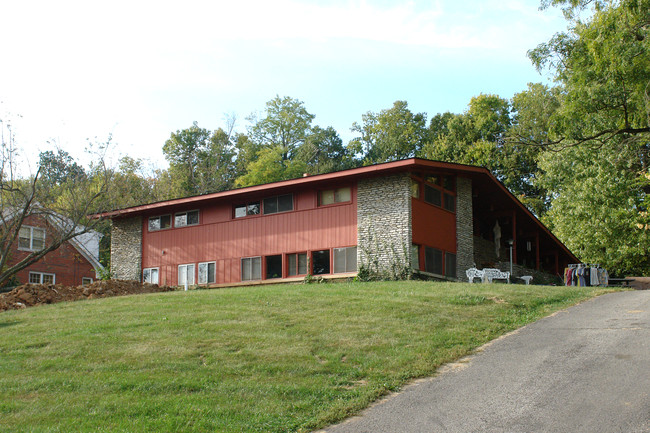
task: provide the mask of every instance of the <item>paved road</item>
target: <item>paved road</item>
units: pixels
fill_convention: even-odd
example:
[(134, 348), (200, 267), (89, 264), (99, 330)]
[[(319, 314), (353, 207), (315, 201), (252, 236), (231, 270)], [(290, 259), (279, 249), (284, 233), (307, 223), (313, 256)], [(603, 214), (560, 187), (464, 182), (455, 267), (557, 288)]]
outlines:
[(650, 290), (608, 294), (548, 317), (494, 342), (434, 378), (421, 381), (365, 411), (362, 415), (327, 429), (327, 433), (436, 432), (546, 432), (631, 433), (650, 432)]

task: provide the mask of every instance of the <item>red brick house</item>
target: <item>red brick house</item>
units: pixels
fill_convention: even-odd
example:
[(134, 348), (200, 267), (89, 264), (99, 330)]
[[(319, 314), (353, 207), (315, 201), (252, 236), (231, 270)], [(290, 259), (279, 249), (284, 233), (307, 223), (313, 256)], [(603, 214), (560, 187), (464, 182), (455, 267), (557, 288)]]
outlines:
[[(57, 249), (47, 254), (37, 262), (18, 272), (16, 276), (20, 284), (30, 283), (39, 284), (60, 284), (73, 286), (92, 282), (99, 277), (99, 272), (103, 268), (99, 261), (99, 241), (101, 237), (99, 233), (92, 231), (80, 235), (64, 243)], [(48, 236), (55, 236), (58, 229), (57, 222), (47, 220), (40, 216), (33, 215), (26, 218), (20, 229), (18, 241), (12, 248), (7, 264), (9, 266), (16, 264), (32, 252), (41, 249), (47, 242)]]
[(413, 158), (399, 161), (204, 195), (160, 202), (112, 211), (101, 216), (112, 219), (112, 273), (117, 278), (140, 280), (172, 285), (197, 284), (214, 286), (299, 279), (307, 275), (330, 277), (355, 275), (361, 266), (381, 270), (406, 267), (436, 278), (455, 280), (476, 263), (480, 268), (508, 258), (507, 241), (512, 240), (514, 263), (558, 275), (566, 264), (579, 261), (566, 247), (485, 168)]

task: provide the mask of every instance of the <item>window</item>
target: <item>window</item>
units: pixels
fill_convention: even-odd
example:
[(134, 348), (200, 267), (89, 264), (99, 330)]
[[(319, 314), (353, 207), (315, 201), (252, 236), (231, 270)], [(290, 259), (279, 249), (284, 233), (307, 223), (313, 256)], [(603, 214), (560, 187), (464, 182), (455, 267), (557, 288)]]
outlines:
[(235, 218), (238, 218), (260, 214), (260, 201), (248, 203), (247, 204), (239, 205), (235, 207)]
[(241, 261), (241, 265), (242, 281), (261, 280), (261, 257), (252, 257), (250, 258), (243, 258)]
[(193, 225), (197, 225), (199, 222), (199, 213), (198, 209), (193, 211), (183, 212), (175, 214), (174, 227), (183, 227)]
[(456, 255), (452, 253), (447, 252), (445, 255), (445, 276), (455, 278), (457, 277), (456, 270)]
[(342, 188), (321, 191), (319, 201), (320, 205), (327, 205), (337, 203), (351, 201), (351, 191), (350, 187), (344, 187)]
[(433, 274), (443, 275), (443, 256), (442, 251), (434, 248), (429, 247), (425, 247), (425, 268), (426, 272), (435, 273)]
[(291, 254), (287, 255), (288, 267), (288, 276), (307, 275), (307, 253), (298, 253), (296, 254)]
[(444, 208), (449, 211), (454, 212), (455, 212), (455, 196), (451, 195), (452, 194), (445, 193), (444, 196)]
[(413, 179), (411, 179), (411, 196), (414, 198), (419, 198), (420, 196), (420, 184), (417, 180)]
[(159, 282), (159, 269), (157, 268), (147, 268), (143, 269), (143, 282), (145, 283), (158, 284)]
[(188, 264), (184, 265), (178, 265), (178, 285), (183, 286), (188, 285), (186, 286), (194, 285), (195, 277), (194, 272), (195, 268), (194, 264)]
[(93, 279), (91, 278), (86, 277), (82, 277), (82, 285), (88, 285), (93, 283)]
[(32, 227), (28, 226), (22, 226), (19, 231), (19, 241), (18, 245), (19, 249), (24, 250), (38, 251), (43, 249), (45, 245), (45, 230), (41, 228)]
[(263, 199), (263, 210), (264, 214), (272, 214), (282, 212), (293, 211), (293, 197), (290, 193), (286, 195), (282, 195)]
[(171, 228), (171, 215), (162, 215), (164, 216), (149, 217), (149, 231), (154, 231), (166, 229)]
[(348, 247), (346, 248), (334, 248), (334, 273), (357, 272), (357, 247)]
[(436, 206), (442, 206), (441, 191), (429, 185), (424, 184), (424, 201), (428, 203), (432, 204)]
[(418, 270), (420, 269), (419, 260), (420, 246), (415, 244), (413, 244), (411, 248), (411, 267)]
[(46, 273), (38, 272), (29, 272), (29, 284), (55, 284), (55, 274)]
[(198, 284), (212, 284), (216, 282), (216, 262), (205, 262), (203, 263), (199, 263), (198, 268)]
[(282, 276), (282, 255), (275, 255), (271, 256), (266, 256), (266, 279), (281, 278)]
[(330, 274), (330, 254), (329, 250), (313, 251), (312, 253), (313, 271), (314, 275), (326, 274)]
[(453, 192), (455, 191), (455, 178), (452, 176), (444, 176), (443, 179), (443, 188), (446, 190)]

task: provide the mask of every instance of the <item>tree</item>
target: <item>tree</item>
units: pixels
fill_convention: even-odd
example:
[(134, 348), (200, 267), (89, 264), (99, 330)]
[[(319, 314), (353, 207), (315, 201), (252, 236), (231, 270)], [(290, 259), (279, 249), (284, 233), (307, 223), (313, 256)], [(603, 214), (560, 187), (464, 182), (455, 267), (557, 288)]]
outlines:
[(305, 163), (309, 174), (319, 174), (351, 168), (354, 163), (353, 159), (344, 145), (337, 132), (331, 127), (324, 129), (318, 126), (314, 126), (306, 138), (304, 143), (299, 147), (296, 153), (296, 159)]
[(249, 138), (263, 147), (282, 148), (282, 160), (288, 160), (293, 158), (297, 149), (304, 143), (311, 130), (311, 123), (315, 116), (307, 112), (303, 102), (286, 96), (282, 97), (277, 96), (268, 102), (267, 101), (265, 115), (261, 120), (252, 115), (247, 119), (253, 123), (249, 130)]
[(407, 101), (395, 101), (392, 108), (382, 110), (378, 113), (368, 112), (362, 116), (362, 124), (353, 123), (351, 130), (361, 135), (352, 140), (349, 145), (352, 152), (359, 155), (364, 164), (370, 164), (410, 158), (416, 156), (429, 135), (426, 125), (426, 113), (413, 113), (409, 110)]
[(558, 237), (584, 262), (600, 264), (607, 267), (610, 273), (621, 275), (650, 275), (650, 217), (648, 213), (648, 198), (647, 193), (650, 189), (650, 176), (639, 177), (631, 168), (638, 156), (638, 148), (625, 143), (621, 143), (614, 147), (601, 148), (597, 154), (587, 146), (577, 146), (566, 149), (560, 153), (548, 151), (540, 158), (541, 171), (540, 180), (553, 195), (552, 206), (543, 219)]
[[(616, 137), (615, 143), (632, 141), (647, 148), (650, 134), (650, 0), (589, 1), (583, 0), (545, 0), (541, 6), (561, 5), (571, 25), (571, 31), (557, 34), (549, 41), (528, 52), (529, 56), (539, 71), (547, 67), (553, 74), (556, 81), (562, 88), (561, 106), (554, 118), (549, 144), (561, 147), (582, 144), (601, 146)], [(581, 13), (590, 3), (594, 9), (586, 21), (581, 20)]]
[(289, 160), (284, 160), (284, 154), (285, 148), (282, 146), (266, 147), (259, 151), (257, 159), (248, 164), (247, 169), (247, 173), (236, 180), (236, 186), (243, 187), (268, 183), (300, 177), (308, 170), (308, 164), (297, 159)]
[[(103, 163), (103, 157), (106, 147), (101, 145), (94, 164), (92, 175), (83, 171), (65, 152), (60, 151), (56, 154), (52, 152), (41, 154), (40, 163), (34, 175), (22, 178), (17, 171), (19, 159), (13, 131), (3, 123), (0, 147), (0, 286), (8, 281), (18, 272), (43, 258), (48, 253), (55, 250), (70, 239), (92, 230), (100, 221), (91, 219), (87, 216), (110, 209), (105, 194), (108, 187), (108, 174)], [(33, 217), (39, 218), (46, 223), (46, 235), (36, 248), (27, 252), (24, 257), (15, 261), (10, 260), (12, 252), (20, 241), (21, 227)]]
[(220, 128), (212, 132), (199, 126), (196, 122), (189, 128), (176, 131), (163, 145), (163, 152), (170, 165), (169, 171), (174, 181), (173, 190), (179, 196), (196, 195), (209, 193), (229, 189), (233, 184), (234, 180), (233, 173), (235, 152), (231, 137), (231, 131), (225, 131)]

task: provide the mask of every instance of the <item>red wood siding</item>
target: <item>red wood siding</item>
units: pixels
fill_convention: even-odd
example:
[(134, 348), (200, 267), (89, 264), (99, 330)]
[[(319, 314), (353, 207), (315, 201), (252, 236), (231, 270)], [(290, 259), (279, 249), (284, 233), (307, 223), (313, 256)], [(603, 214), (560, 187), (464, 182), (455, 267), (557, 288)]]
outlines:
[[(216, 261), (216, 284), (240, 282), (240, 258), (275, 255), (351, 246), (355, 246), (357, 241), (356, 188), (352, 187), (352, 201), (326, 206), (317, 206), (317, 190), (294, 191), (294, 211), (275, 214), (233, 218), (233, 202), (215, 203), (200, 209), (199, 225), (151, 232), (148, 231), (148, 217), (143, 218), (142, 268), (159, 268), (159, 280), (161, 284), (177, 285), (178, 280), (177, 265)], [(260, 200), (269, 196), (250, 197), (250, 200)]]
[[(91, 263), (85, 259), (74, 246), (67, 242), (57, 249), (49, 253), (43, 258), (37, 262), (18, 272), (16, 276), (21, 284), (25, 284), (29, 282), (29, 272), (38, 272), (51, 274), (55, 274), (55, 283), (65, 285), (74, 286), (82, 284), (82, 278), (87, 278), (96, 279), (96, 272)], [(51, 228), (40, 219), (32, 216), (24, 221), (24, 226), (38, 227), (46, 229), (46, 243), (49, 236), (52, 236)], [(29, 251), (20, 251), (16, 242), (12, 249), (8, 264), (10, 266), (17, 263), (28, 255)]]
[(417, 199), (412, 199), (412, 238), (414, 244), (423, 245), (433, 247), (447, 252), (456, 253), (456, 214)]

